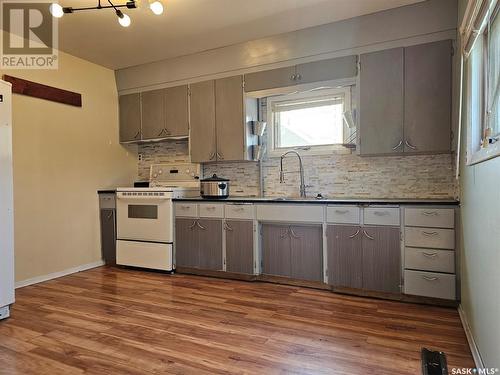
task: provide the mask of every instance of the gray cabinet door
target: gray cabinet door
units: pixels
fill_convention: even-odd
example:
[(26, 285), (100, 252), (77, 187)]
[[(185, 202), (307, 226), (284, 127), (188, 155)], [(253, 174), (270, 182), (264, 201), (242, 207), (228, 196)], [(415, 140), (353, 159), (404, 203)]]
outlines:
[(164, 134), (166, 122), (165, 121), (165, 90), (154, 90), (141, 93), (142, 107), (142, 139), (150, 139), (161, 138)]
[(226, 223), (225, 233), (226, 243), (226, 270), (229, 272), (253, 274), (254, 260), (253, 246), (254, 244), (253, 237), (254, 233), (253, 226), (253, 221), (247, 220), (227, 220)]
[(176, 265), (182, 267), (199, 267), (199, 255), (200, 251), (199, 246), (199, 238), (195, 219), (182, 219), (178, 218), (175, 222), (175, 233)]
[(405, 48), (405, 88), (404, 105), (405, 111), (404, 124), (405, 152), (449, 152), (451, 148), (451, 102), (452, 60), (452, 46), (449, 40), (414, 46)]
[(104, 260), (107, 265), (116, 265), (116, 234), (115, 209), (101, 209), (100, 212), (101, 245), (102, 255)]
[(360, 55), (360, 116), (359, 121), (360, 155), (390, 154), (403, 152), (403, 48), (392, 49)]
[(125, 142), (140, 141), (141, 137), (141, 94), (137, 93), (135, 94), (123, 95), (119, 97), (120, 142)]
[(263, 268), (263, 274), (291, 277), (291, 247), (290, 237), (288, 233), (288, 226), (271, 224), (262, 224), (262, 246)]
[(357, 73), (357, 56), (353, 55), (354, 56), (347, 56), (323, 60), (297, 65), (296, 69), (297, 75), (297, 83), (308, 83), (356, 77)]
[(319, 224), (314, 226), (290, 226), (291, 248), (291, 277), (297, 279), (315, 281), (323, 281), (323, 263), (322, 240), (322, 228)]
[(363, 285), (363, 261), (362, 238), (361, 228), (357, 226), (329, 225), (327, 229), (328, 273), (329, 285), (339, 286), (362, 289)]
[(235, 161), (240, 160), (244, 160), (245, 142), (245, 128), (244, 123), (245, 119), (243, 101), (244, 103), (243, 92), (243, 76), (235, 76), (216, 80), (215, 85), (216, 118), (217, 150), (217, 160), (230, 160)]
[(197, 229), (199, 237), (199, 268), (210, 270), (222, 270), (223, 268), (222, 233), (222, 220), (218, 219), (199, 219)]
[(201, 82), (190, 85), (190, 149), (191, 161), (195, 163), (200, 162), (215, 161), (216, 157), (216, 147), (215, 114), (215, 95), (214, 80)]
[(298, 83), (293, 79), (296, 71), (295, 66), (281, 68), (246, 74), (245, 77), (245, 92), (249, 92), (270, 89), (291, 86)]
[(402, 290), (400, 288), (401, 280), (401, 256), (400, 233), (400, 228), (394, 227), (363, 227), (363, 288), (369, 290), (398, 293)]
[(173, 137), (187, 137), (189, 134), (189, 120), (188, 97), (188, 86), (186, 85), (174, 87), (165, 89), (165, 106), (166, 110), (165, 114), (166, 120), (166, 126), (165, 130), (166, 136)]

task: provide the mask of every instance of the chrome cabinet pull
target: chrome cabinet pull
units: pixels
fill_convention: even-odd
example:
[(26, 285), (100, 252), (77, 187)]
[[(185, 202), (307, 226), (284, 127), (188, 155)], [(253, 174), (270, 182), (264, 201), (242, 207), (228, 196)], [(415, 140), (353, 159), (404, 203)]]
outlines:
[(297, 238), (295, 239), (301, 238), (301, 236), (296, 234), (292, 227), (289, 227), (290, 232), (293, 238)]
[(203, 226), (202, 226), (197, 219), (196, 224), (200, 229), (204, 230), (207, 228)]
[(439, 215), (438, 212), (434, 211), (426, 211), (422, 212), (422, 215), (427, 216), (437, 216)]
[(389, 215), (389, 212), (385, 211), (376, 211), (375, 210), (374, 215), (380, 216), (384, 216)]
[(233, 227), (232, 229), (226, 222), (224, 222), (224, 226), (225, 230), (229, 231), (233, 231)]
[(112, 210), (108, 215), (107, 219), (109, 220), (112, 219), (114, 213), (113, 212)]
[(360, 229), (358, 229), (354, 234), (350, 235), (349, 234), (349, 238), (354, 238), (360, 233)]
[(435, 281), (439, 279), (438, 277), (434, 277), (422, 276), (423, 279), (429, 281)]
[(219, 159), (223, 160), (224, 158), (222, 154), (218, 152), (216, 153), (218, 158)]
[(210, 160), (214, 159), (216, 155), (216, 154), (214, 151), (211, 155), (210, 153), (209, 160)]
[(284, 232), (282, 231), (280, 235), (280, 238), (283, 239), (289, 234), (289, 230), (287, 227)]
[(180, 209), (186, 210), (190, 208), (190, 206), (183, 205), (179, 207), (182, 208)]
[(405, 142), (406, 146), (413, 150), (416, 150), (417, 148), (418, 147), (411, 145), (413, 144), (410, 144), (408, 140), (405, 140)]
[(296, 78), (296, 74), (292, 74), (290, 77), (290, 80), (294, 81), (295, 79), (296, 81), (297, 76)]
[(206, 209), (209, 210), (214, 210), (217, 208), (214, 206), (207, 206)]
[(372, 240), (376, 239), (375, 238), (371, 236), (364, 230), (363, 229), (363, 233), (368, 239)]
[(344, 214), (348, 213), (350, 211), (346, 210), (341, 210), (337, 209), (336, 208), (335, 213)]
[(403, 145), (403, 141), (401, 139), (398, 144), (392, 148), (392, 150), (396, 150), (397, 149)]
[(301, 74), (296, 74), (295, 77), (296, 80), (301, 80), (302, 76), (301, 78)]
[(135, 134), (134, 139), (138, 139), (136, 138), (140, 137), (141, 132), (139, 130), (136, 135)]
[(422, 252), (422, 255), (429, 258), (435, 258), (437, 255), (437, 253), (432, 253)]
[(197, 220), (192, 221), (194, 222), (189, 226), (190, 231), (191, 230), (196, 226)]
[(434, 236), (438, 235), (438, 232), (434, 232), (436, 231), (432, 232), (422, 231), (422, 234), (426, 236)]

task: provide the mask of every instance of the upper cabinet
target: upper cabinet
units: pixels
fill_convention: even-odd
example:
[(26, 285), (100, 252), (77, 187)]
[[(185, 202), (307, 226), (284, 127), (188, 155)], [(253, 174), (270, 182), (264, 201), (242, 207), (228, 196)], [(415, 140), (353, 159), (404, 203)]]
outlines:
[(252, 160), (252, 137), (249, 132), (252, 120), (257, 120), (257, 112), (256, 99), (246, 99), (243, 90), (243, 76), (238, 76), (197, 83), (190, 85), (190, 112), (191, 116), (190, 143), (191, 162), (230, 161), (237, 161)]
[(245, 91), (250, 92), (277, 88), (291, 86), (299, 84), (326, 81), (356, 77), (357, 73), (357, 55), (341, 57), (302, 64), (294, 66), (287, 67), (247, 74), (245, 76)]
[(124, 95), (119, 97), (119, 108), (120, 130), (120, 142), (131, 142), (140, 141), (141, 137), (141, 101), (140, 94), (134, 94)]
[(369, 155), (403, 153), (428, 153), (451, 152), (451, 96), (452, 50), (451, 41), (441, 41), (432, 43), (365, 54), (360, 57), (360, 89), (359, 146), (361, 155)]
[(120, 106), (120, 142), (136, 142), (163, 139), (171, 137), (187, 137), (189, 133), (188, 89), (185, 84), (184, 86), (170, 88), (150, 91), (134, 94), (120, 96), (119, 104)]

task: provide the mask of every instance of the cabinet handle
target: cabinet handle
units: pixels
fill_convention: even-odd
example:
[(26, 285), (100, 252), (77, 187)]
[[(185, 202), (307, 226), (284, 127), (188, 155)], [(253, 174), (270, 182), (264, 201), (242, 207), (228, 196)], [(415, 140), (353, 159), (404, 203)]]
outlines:
[(301, 238), (301, 236), (296, 234), (292, 227), (289, 227), (290, 232), (293, 238)]
[(190, 208), (190, 206), (183, 205), (179, 207), (182, 208), (180, 209), (186, 210)]
[(389, 212), (385, 211), (376, 211), (375, 210), (374, 215), (380, 216), (384, 216), (389, 215)]
[(214, 206), (209, 206), (205, 208), (208, 210), (214, 210), (217, 208)]
[(301, 74), (296, 74), (295, 79), (297, 80), (301, 80), (302, 76), (301, 78)]
[(214, 159), (216, 154), (214, 151), (211, 155), (210, 153), (209, 160), (210, 160)]
[(194, 220), (193, 222), (189, 227), (190, 230), (192, 230), (195, 226), (197, 222), (197, 220)]
[(341, 210), (337, 209), (336, 208), (335, 213), (341, 214), (345, 214), (349, 212), (348, 210)]
[(290, 80), (295, 81), (296, 79), (296, 74), (292, 74), (290, 77)]
[(439, 215), (438, 212), (434, 211), (426, 211), (422, 212), (422, 215), (427, 216), (437, 216)]
[(349, 238), (354, 238), (360, 233), (360, 229), (358, 229), (355, 233), (349, 236)]
[(112, 210), (108, 215), (107, 219), (109, 220), (112, 219), (114, 213)]
[(203, 226), (202, 226), (197, 219), (196, 224), (200, 229), (204, 230), (207, 228)]
[(422, 234), (426, 236), (434, 236), (438, 235), (438, 232), (434, 232), (436, 231), (432, 232), (422, 231)]
[(391, 149), (394, 150), (395, 150), (402, 146), (403, 142), (401, 139), (398, 144)]
[(134, 139), (138, 139), (136, 138), (140, 137), (141, 132), (139, 130), (136, 135), (135, 134)]
[(163, 129), (158, 133), (157, 137), (158, 135), (158, 137), (162, 135), (165, 129)]
[(368, 239), (372, 240), (376, 239), (375, 238), (371, 236), (364, 230), (363, 229), (363, 233)]
[(218, 152), (216, 153), (218, 158), (219, 159), (223, 160), (224, 158), (222, 154)]
[(224, 228), (228, 231), (233, 231), (233, 227), (232, 229), (225, 221), (224, 224)]
[(408, 140), (405, 140), (405, 142), (406, 146), (413, 150), (416, 150), (417, 148), (418, 147), (414, 146), (411, 144), (410, 143)]
[(289, 234), (289, 230), (287, 227), (286, 230), (280, 234), (280, 238), (283, 239)]
[(438, 277), (434, 277), (422, 276), (423, 279), (429, 281), (435, 281), (439, 279)]
[(432, 253), (422, 252), (422, 255), (429, 258), (435, 258), (437, 255), (437, 253)]

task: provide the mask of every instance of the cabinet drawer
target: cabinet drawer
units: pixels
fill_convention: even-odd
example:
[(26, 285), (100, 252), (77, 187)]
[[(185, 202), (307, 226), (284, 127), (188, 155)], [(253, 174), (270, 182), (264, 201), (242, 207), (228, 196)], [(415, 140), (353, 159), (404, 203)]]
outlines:
[(257, 219), (261, 221), (299, 222), (312, 222), (319, 223), (323, 222), (323, 205), (317, 205), (295, 204), (293, 205), (279, 204), (267, 204), (263, 205), (257, 205), (256, 208)]
[(426, 271), (430, 271), (451, 273), (455, 273), (455, 252), (448, 250), (424, 249), (405, 247), (405, 268), (410, 269)]
[(405, 227), (405, 245), (411, 247), (423, 247), (427, 248), (450, 249), (455, 249), (455, 231), (452, 229), (421, 228), (413, 227)]
[(177, 203), (175, 206), (175, 213), (176, 217), (196, 217), (198, 216), (197, 207), (198, 205), (194, 203)]
[(107, 194), (109, 193), (104, 193), (106, 194), (99, 194), (99, 205), (100, 209), (115, 209), (116, 207), (115, 194), (113, 193)]
[(224, 208), (222, 204), (208, 204), (203, 203), (205, 204), (199, 204), (199, 217), (218, 218), (223, 218), (223, 210)]
[(454, 228), (454, 209), (441, 209), (419, 208), (405, 208), (405, 225), (409, 226), (426, 227), (449, 228)]
[(360, 208), (356, 206), (327, 206), (327, 223), (346, 224), (360, 224)]
[(456, 297), (456, 280), (455, 275), (443, 274), (439, 273), (425, 272), (406, 270), (404, 279), (405, 289), (405, 294), (415, 295), (454, 300)]
[(400, 209), (395, 207), (388, 207), (390, 208), (382, 207), (378, 208), (374, 207), (364, 208), (364, 224), (371, 225), (379, 225), (400, 226)]
[(229, 219), (241, 219), (254, 220), (254, 209), (253, 205), (245, 204), (226, 204), (224, 207), (225, 213), (225, 217)]

